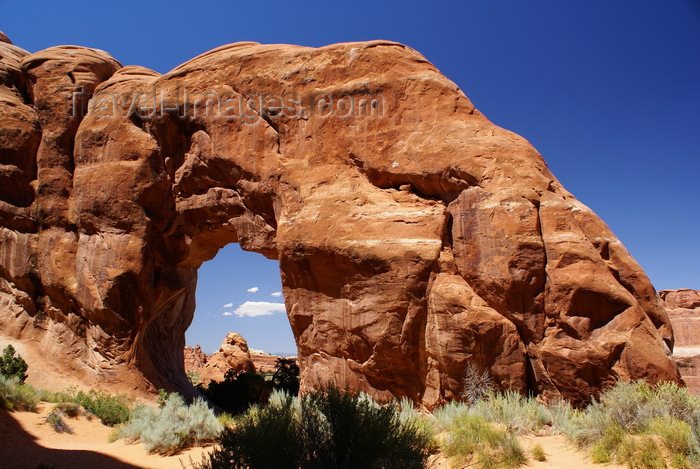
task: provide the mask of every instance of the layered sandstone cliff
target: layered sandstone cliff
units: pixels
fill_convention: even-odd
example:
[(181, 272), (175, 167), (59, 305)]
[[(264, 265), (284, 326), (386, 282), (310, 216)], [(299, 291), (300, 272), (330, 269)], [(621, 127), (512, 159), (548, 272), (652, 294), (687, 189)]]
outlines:
[(674, 349), (674, 358), (679, 366), (682, 377), (689, 389), (700, 394), (700, 291), (688, 289), (662, 290), (659, 295), (667, 309), (674, 331), (676, 340), (676, 345)]
[(141, 67), (123, 67), (105, 51), (63, 45), (32, 54), (0, 41), (0, 329), (4, 335), (34, 344), (64, 367), (95, 381), (188, 391), (183, 364), (184, 333), (193, 317), (197, 267), (230, 242), (279, 261), (287, 311), (298, 346), (303, 389), (331, 380), (382, 398), (404, 395), (430, 406), (460, 396), (464, 371), (469, 362), (489, 372), (499, 386), (582, 402), (618, 379), (679, 380), (678, 369), (671, 357), (673, 336), (668, 317), (646, 275), (605, 224), (560, 185), (536, 150), (526, 140), (489, 122), (457, 87), (416, 51), (397, 43), (377, 41), (312, 48), (239, 42), (209, 51), (162, 75)]

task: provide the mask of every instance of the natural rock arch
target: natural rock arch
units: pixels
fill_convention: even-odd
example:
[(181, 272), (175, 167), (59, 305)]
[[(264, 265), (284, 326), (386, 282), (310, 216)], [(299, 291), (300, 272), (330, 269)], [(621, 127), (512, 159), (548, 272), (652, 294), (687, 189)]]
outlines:
[(63, 364), (97, 380), (188, 390), (182, 363), (183, 335), (193, 316), (197, 267), (230, 241), (279, 261), (288, 315), (298, 344), (304, 389), (329, 380), (385, 398), (404, 395), (430, 406), (460, 395), (464, 370), (469, 362), (489, 372), (500, 386), (583, 401), (618, 378), (681, 379), (669, 353), (674, 341), (667, 316), (644, 272), (600, 219), (561, 187), (528, 141), (489, 122), (453, 83), (417, 52), (397, 43), (377, 41), (314, 48), (236, 43), (207, 52), (163, 75), (137, 66), (123, 67), (103, 51), (70, 46), (55, 47), (31, 55), (9, 44), (1, 44), (4, 86), (0, 86), (2, 113), (0, 215), (0, 324), (7, 335), (41, 342), (45, 352), (64, 354)]

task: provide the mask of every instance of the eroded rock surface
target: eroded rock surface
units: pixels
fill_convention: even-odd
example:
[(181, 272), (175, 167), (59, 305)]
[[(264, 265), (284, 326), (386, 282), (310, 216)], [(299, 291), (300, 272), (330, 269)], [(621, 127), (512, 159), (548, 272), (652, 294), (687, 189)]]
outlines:
[(57, 358), (57, 366), (69, 367), (96, 381), (187, 391), (183, 365), (184, 332), (193, 318), (197, 267), (230, 242), (279, 261), (287, 311), (298, 346), (303, 389), (331, 380), (382, 398), (405, 395), (429, 406), (460, 396), (467, 363), (489, 371), (500, 386), (584, 401), (619, 378), (680, 380), (672, 358), (673, 336), (668, 317), (646, 275), (605, 224), (561, 186), (538, 153), (526, 140), (489, 122), (457, 87), (416, 51), (397, 43), (377, 41), (313, 48), (240, 42), (209, 51), (162, 75), (141, 67), (122, 66), (106, 52), (66, 45), (31, 54), (1, 41), (0, 130), (0, 322), (3, 334), (35, 343)]
[(700, 291), (688, 289), (680, 289), (678, 290), (661, 290), (659, 295), (667, 309), (673, 327), (676, 340), (676, 345), (674, 349), (674, 358), (679, 366), (682, 377), (689, 389), (700, 394)]
[(236, 333), (230, 332), (224, 339), (219, 350), (211, 355), (205, 354), (199, 346), (184, 348), (184, 357), (185, 371), (198, 373), (200, 382), (205, 383), (212, 381), (223, 381), (225, 376), (226, 372), (232, 369), (238, 372), (243, 372), (256, 371), (247, 343), (243, 337)]

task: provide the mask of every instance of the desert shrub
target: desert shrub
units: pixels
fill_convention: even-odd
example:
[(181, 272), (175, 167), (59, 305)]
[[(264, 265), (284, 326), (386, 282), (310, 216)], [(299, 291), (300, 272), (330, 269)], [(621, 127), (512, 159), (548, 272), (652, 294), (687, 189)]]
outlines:
[(433, 416), (435, 417), (435, 424), (438, 430), (445, 431), (451, 428), (454, 424), (454, 422), (468, 415), (474, 415), (475, 413), (474, 409), (467, 405), (467, 404), (455, 401), (451, 401), (440, 407), (433, 412)]
[(691, 394), (685, 387), (679, 387), (675, 382), (663, 382), (658, 384), (653, 388), (652, 393), (648, 400), (648, 404), (651, 408), (651, 414), (655, 417), (659, 417), (669, 415), (675, 419), (684, 421), (690, 423), (696, 411), (700, 410), (700, 398)]
[(264, 469), (271, 468), (359, 468), (415, 468), (424, 467), (428, 454), (426, 447), (428, 439), (416, 426), (401, 421), (396, 405), (380, 406), (365, 396), (339, 390), (333, 387), (305, 395), (301, 400), (282, 393), (273, 394), (267, 407), (254, 406), (242, 417), (234, 428), (227, 428), (222, 432), (221, 446), (211, 454), (209, 462), (200, 466), (211, 469), (236, 468)]
[(627, 432), (638, 432), (647, 426), (654, 413), (652, 407), (648, 405), (653, 393), (650, 387), (644, 382), (636, 382), (618, 381), (614, 387), (602, 394), (599, 402), (594, 402), (587, 411), (588, 414), (602, 414), (594, 416), (605, 421), (606, 417)]
[(479, 400), (475, 405), (475, 412), (484, 416), (487, 420), (505, 425), (505, 426), (518, 432), (531, 431), (536, 431), (547, 425), (551, 424), (551, 417), (546, 407), (530, 397), (525, 397), (513, 390), (508, 390), (503, 393), (491, 392), (483, 399)]
[(552, 422), (553, 431), (566, 435), (578, 444), (582, 446), (582, 434), (585, 430), (584, 413), (582, 410), (573, 408), (569, 402), (564, 400), (559, 399), (551, 402), (548, 407), (549, 414)]
[(350, 468), (362, 467), (373, 468), (402, 468), (423, 467), (428, 456), (429, 437), (421, 433), (416, 425), (402, 423), (395, 404), (380, 406), (369, 398), (349, 392), (343, 392), (333, 387), (305, 395), (302, 401), (302, 418), (304, 423), (302, 430), (306, 451), (306, 457), (312, 467), (327, 467)]
[(72, 402), (62, 402), (57, 404), (54, 408), (55, 412), (56, 411), (62, 412), (65, 416), (72, 418), (77, 418), (80, 414), (80, 406)]
[(71, 428), (65, 423), (64, 417), (67, 415), (60, 410), (54, 409), (48, 415), (45, 420), (47, 424), (51, 425), (55, 432), (60, 433), (67, 433), (72, 434), (73, 432)]
[(213, 451), (208, 462), (204, 467), (212, 469), (241, 469), (245, 468), (258, 469), (274, 468), (285, 469), (295, 469), (300, 467), (303, 452), (298, 422), (299, 418), (296, 414), (294, 407), (294, 397), (288, 396), (284, 399), (272, 401), (266, 406), (262, 408), (255, 406), (239, 419), (238, 426), (225, 428), (221, 435), (220, 447)]
[[(695, 464), (700, 466), (700, 442), (695, 431), (694, 418), (700, 413), (699, 400), (685, 389), (674, 383), (660, 383), (653, 387), (641, 381), (635, 382), (620, 381), (611, 389), (603, 393), (584, 410), (575, 410), (565, 403), (557, 403), (549, 408), (555, 428), (572, 438), (580, 446), (590, 446), (592, 459), (597, 463), (617, 462), (640, 468), (665, 467), (664, 453), (656, 442), (662, 442), (673, 467), (683, 468)], [(644, 457), (635, 455), (635, 451), (648, 451)]]
[(658, 435), (672, 458), (679, 467), (685, 467), (689, 464), (687, 459), (693, 451), (693, 438), (691, 426), (687, 423), (669, 415), (667, 416), (654, 418), (651, 422), (649, 428), (650, 433)]
[(700, 467), (700, 411), (696, 411), (694, 416), (690, 423), (692, 432), (690, 437), (689, 446), (691, 450), (689, 458), (694, 467)]
[(250, 372), (238, 373), (232, 369), (225, 374), (224, 381), (218, 382), (213, 380), (203, 392), (211, 401), (223, 410), (234, 415), (244, 412), (253, 404), (263, 404), (267, 402), (272, 390), (271, 386), (261, 374)]
[(48, 396), (47, 401), (54, 403), (74, 403), (76, 398), (77, 390), (76, 386), (69, 386), (65, 391), (52, 393)]
[(527, 458), (514, 433), (509, 431), (497, 428), (486, 420), (483, 416), (471, 414), (463, 414), (454, 419), (454, 425), (449, 429), (444, 445), (445, 453), (456, 463), (466, 465), (475, 465), (483, 469), (507, 468), (516, 468), (525, 462)]
[(217, 415), (217, 419), (222, 426), (222, 428), (227, 427), (235, 426), (236, 422), (236, 420), (231, 414), (224, 412), (221, 413)]
[(591, 458), (594, 463), (601, 464), (606, 464), (615, 461), (618, 453), (626, 437), (625, 433), (621, 427), (617, 426), (612, 426), (607, 428), (601, 438), (599, 438), (591, 448)]
[(543, 447), (538, 443), (533, 446), (530, 450), (532, 456), (536, 461), (540, 461), (541, 462), (546, 461), (546, 454)]
[(0, 375), (1, 375), (7, 378), (16, 378), (20, 384), (23, 384), (27, 377), (27, 373), (28, 366), (21, 356), (15, 356), (16, 351), (12, 345), (8, 345), (3, 351), (3, 353), (0, 359)]
[(128, 398), (125, 394), (117, 395), (113, 395), (104, 391), (91, 390), (87, 392), (79, 391), (71, 401), (80, 405), (87, 411), (99, 418), (102, 423), (106, 425), (111, 426), (127, 422), (129, 420), (131, 409)]
[(463, 381), (464, 387), (462, 394), (463, 399), (468, 405), (472, 405), (495, 391), (495, 385), (487, 370), (479, 371), (478, 369), (473, 363), (469, 363), (466, 368), (465, 372), (465, 376)]
[(617, 462), (626, 464), (631, 469), (665, 469), (666, 465), (663, 453), (651, 436), (644, 436), (638, 439), (633, 437), (628, 436), (623, 441), (618, 454)]
[(5, 409), (11, 411), (36, 411), (40, 398), (40, 394), (30, 385), (20, 383), (16, 377), (8, 378), (4, 376), (0, 376), (0, 406)]
[(204, 444), (214, 441), (220, 433), (222, 427), (214, 413), (202, 399), (196, 399), (190, 406), (186, 405), (182, 397), (176, 393), (168, 394), (163, 406), (157, 410), (143, 406), (135, 408), (128, 422), (119, 429), (119, 436), (132, 441), (140, 440), (149, 452), (167, 455), (175, 454), (188, 447)]
[(572, 424), (576, 427), (573, 437), (579, 446), (589, 446), (594, 444), (619, 428), (624, 433), (639, 433), (647, 428), (656, 411), (650, 403), (653, 396), (653, 390), (644, 382), (634, 382), (620, 381), (609, 390), (601, 394), (600, 399), (592, 401), (585, 410), (577, 415), (578, 421)]
[(399, 419), (402, 424), (413, 426), (418, 429), (421, 434), (425, 436), (428, 442), (428, 446), (431, 451), (437, 451), (438, 447), (438, 443), (436, 439), (436, 431), (435, 418), (431, 415), (423, 415), (413, 406), (413, 402), (407, 398), (403, 398), (400, 402), (399, 407)]

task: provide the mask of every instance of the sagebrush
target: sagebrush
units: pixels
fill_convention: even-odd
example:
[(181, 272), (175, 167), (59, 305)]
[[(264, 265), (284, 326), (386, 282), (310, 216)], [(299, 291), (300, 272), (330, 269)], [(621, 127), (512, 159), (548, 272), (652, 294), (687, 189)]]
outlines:
[(129, 421), (119, 429), (119, 437), (132, 441), (140, 440), (149, 452), (167, 455), (175, 454), (189, 447), (214, 442), (221, 432), (222, 426), (213, 411), (200, 399), (196, 399), (192, 404), (187, 405), (182, 397), (175, 392), (166, 397), (161, 408), (155, 409), (143, 406), (134, 409)]

